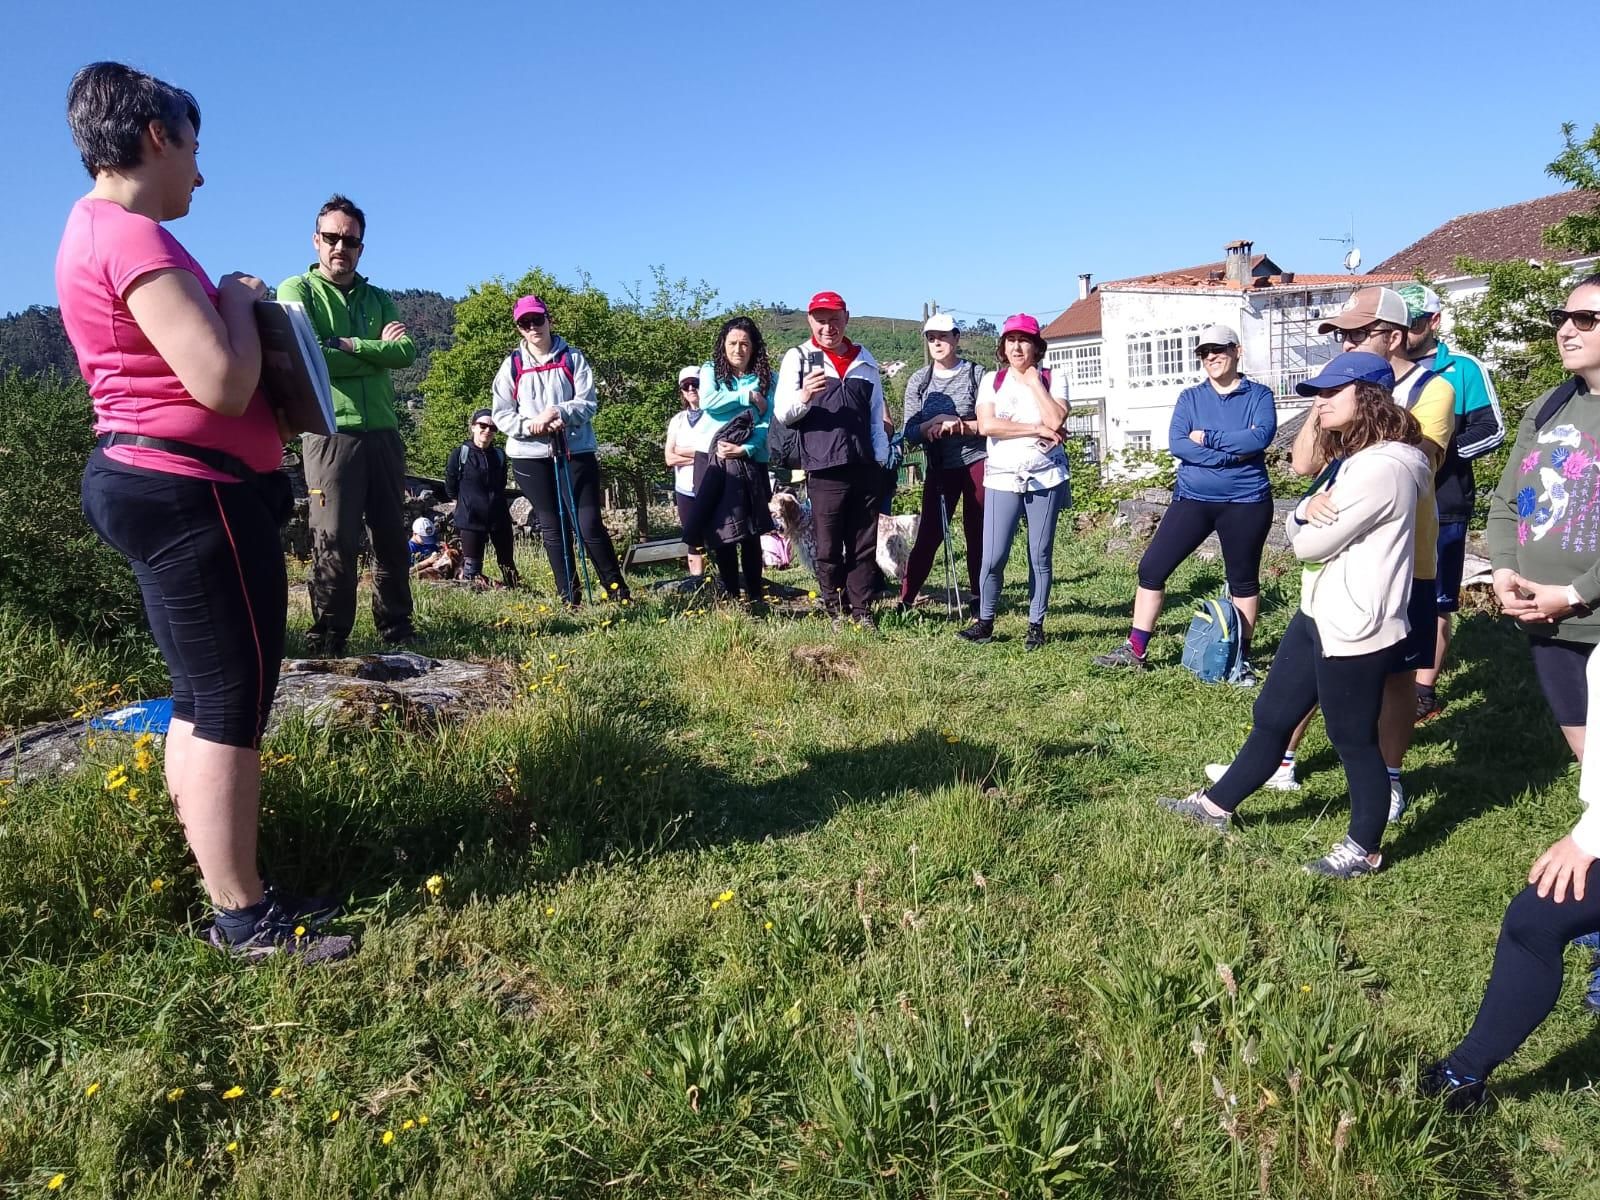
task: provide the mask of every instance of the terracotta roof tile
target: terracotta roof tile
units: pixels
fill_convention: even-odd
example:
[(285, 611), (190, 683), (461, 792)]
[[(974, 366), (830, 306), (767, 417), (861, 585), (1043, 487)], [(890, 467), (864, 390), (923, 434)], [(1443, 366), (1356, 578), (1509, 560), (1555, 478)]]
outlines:
[(1600, 194), (1571, 190), (1520, 203), (1455, 217), (1373, 268), (1373, 274), (1400, 272), (1413, 275), (1419, 269), (1431, 278), (1447, 278), (1456, 274), (1455, 259), (1463, 256), (1493, 261), (1524, 259), (1562, 259), (1574, 256), (1545, 245), (1541, 236), (1544, 228), (1574, 213), (1594, 210), (1600, 203)]
[(1101, 328), (1101, 296), (1097, 287), (1088, 297), (1078, 300), (1041, 330), (1041, 334), (1047, 341), (1052, 340), (1098, 334)]
[[(1101, 313), (1100, 288), (1108, 287), (1147, 285), (1166, 286), (1221, 287), (1227, 285), (1219, 280), (1226, 268), (1223, 260), (1196, 266), (1124, 278), (1097, 285), (1088, 297), (1077, 301), (1040, 332), (1046, 340), (1085, 336), (1099, 333), (1101, 328)], [(1251, 269), (1253, 273), (1271, 274), (1280, 269), (1262, 253), (1251, 257)], [(1219, 277), (1218, 282), (1211, 282), (1212, 275)]]

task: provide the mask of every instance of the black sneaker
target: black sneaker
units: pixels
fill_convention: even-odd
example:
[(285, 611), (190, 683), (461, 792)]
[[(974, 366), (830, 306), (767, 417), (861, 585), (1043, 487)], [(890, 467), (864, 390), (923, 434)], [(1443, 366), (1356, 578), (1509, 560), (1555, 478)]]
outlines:
[(994, 624), (992, 620), (977, 618), (967, 627), (957, 632), (956, 636), (970, 643), (977, 644), (989, 644), (993, 639)]
[(1486, 1101), (1486, 1082), (1471, 1076), (1460, 1074), (1450, 1067), (1446, 1061), (1441, 1060), (1424, 1068), (1418, 1078), (1418, 1092), (1425, 1097), (1443, 1097), (1445, 1111), (1455, 1113), (1468, 1112), (1482, 1107)]
[(1043, 623), (1039, 622), (1029, 624), (1024, 643), (1025, 650), (1031, 651), (1042, 648), (1045, 644), (1046, 640)]
[(413, 626), (409, 625), (395, 628), (383, 633), (381, 636), (384, 643), (391, 646), (397, 646), (414, 644), (420, 641), (420, 636)]
[(876, 616), (870, 611), (865, 613), (851, 615), (851, 622), (857, 629), (866, 634), (874, 635), (880, 632)]
[(1148, 669), (1145, 658), (1135, 654), (1130, 644), (1125, 641), (1111, 652), (1097, 656), (1092, 660), (1094, 665), (1102, 668), (1141, 671)]
[(298, 895), (283, 891), (270, 881), (263, 880), (264, 898), (274, 903), (288, 917), (312, 930), (318, 929), (343, 913), (343, 902), (335, 896), (316, 896)]
[(341, 658), (345, 656), (346, 648), (346, 638), (338, 635), (309, 633), (304, 640), (304, 655), (309, 658)]
[(514, 568), (507, 568), (502, 571), (502, 582), (504, 587), (508, 589), (514, 589), (518, 588), (520, 581), (520, 576), (518, 571)]
[(319, 932), (311, 925), (286, 911), (279, 902), (273, 901), (257, 924), (251, 936), (243, 941), (230, 942), (217, 924), (212, 924), (206, 934), (206, 940), (215, 949), (255, 963), (279, 954), (295, 957), (308, 964), (337, 961), (351, 955), (356, 949), (355, 939), (349, 935), (332, 935)]

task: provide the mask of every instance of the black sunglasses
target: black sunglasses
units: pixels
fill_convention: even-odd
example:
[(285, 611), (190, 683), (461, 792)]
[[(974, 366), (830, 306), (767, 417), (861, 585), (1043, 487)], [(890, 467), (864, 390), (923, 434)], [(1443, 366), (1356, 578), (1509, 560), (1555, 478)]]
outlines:
[(1374, 325), (1369, 326), (1353, 330), (1340, 330), (1334, 334), (1334, 340), (1339, 343), (1362, 344), (1381, 333), (1389, 332)]
[(1548, 318), (1553, 329), (1558, 330), (1569, 320), (1579, 332), (1591, 332), (1600, 320), (1600, 313), (1593, 310), (1575, 310), (1551, 309), (1548, 313)]
[(1208, 344), (1197, 347), (1196, 353), (1201, 360), (1215, 355), (1228, 353), (1232, 348), (1228, 345)]
[(544, 326), (547, 320), (546, 316), (542, 314), (530, 314), (517, 321), (518, 327), (524, 330), (538, 328)]
[(693, 390), (698, 391), (700, 385), (698, 379), (687, 379), (679, 383), (680, 390)]
[(337, 248), (342, 243), (352, 249), (359, 250), (363, 247), (364, 243), (362, 238), (350, 235), (346, 235), (318, 230), (318, 235), (328, 248)]
[(493, 423), (479, 421), (473, 423), (473, 428), (483, 430), (496, 430), (497, 428)]

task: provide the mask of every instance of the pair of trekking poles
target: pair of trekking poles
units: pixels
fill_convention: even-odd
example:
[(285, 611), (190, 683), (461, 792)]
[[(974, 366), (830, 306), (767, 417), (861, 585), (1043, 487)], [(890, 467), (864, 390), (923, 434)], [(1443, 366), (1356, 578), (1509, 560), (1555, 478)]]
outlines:
[(555, 473), (557, 507), (563, 547), (563, 567), (568, 575), (565, 581), (558, 580), (558, 586), (565, 582), (564, 599), (571, 584), (572, 561), (575, 556), (581, 572), (587, 602), (593, 604), (593, 589), (587, 554), (579, 531), (575, 496), (571, 478), (570, 455), (564, 433), (557, 433), (552, 439), (552, 461)]

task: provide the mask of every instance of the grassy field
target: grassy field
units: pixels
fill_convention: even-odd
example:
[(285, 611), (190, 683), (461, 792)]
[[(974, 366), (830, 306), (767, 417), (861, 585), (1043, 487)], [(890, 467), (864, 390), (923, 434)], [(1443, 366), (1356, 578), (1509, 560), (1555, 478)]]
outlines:
[[(1189, 601), (1221, 585), (1220, 564), (1189, 564), (1177, 577), (1150, 674), (1096, 675), (1087, 659), (1123, 634), (1134, 581), (1131, 561), (1105, 555), (1100, 535), (1062, 533), (1047, 649), (1023, 653), (1019, 550), (996, 645), (958, 644), (942, 617), (886, 618), (882, 638), (832, 633), (821, 619), (766, 620), (654, 600), (567, 617), (536, 593), (422, 592), (418, 612), (431, 654), (504, 657), (519, 673), (520, 702), (455, 729), (327, 734), (292, 727), (268, 746), (263, 854), (287, 886), (345, 889), (362, 952), (332, 969), (244, 968), (197, 944), (202, 898), (154, 772), (124, 748), (71, 781), (0, 787), (0, 1195), (70, 1194), (131, 1197), (582, 1196), (1566, 1197), (1599, 1195), (1600, 1045), (1579, 1006), (1578, 953), (1557, 1013), (1497, 1078), (1498, 1107), (1473, 1121), (1448, 1118), (1413, 1094), (1417, 1059), (1452, 1045), (1476, 1011), (1500, 915), (1532, 858), (1574, 820), (1574, 772), (1529, 674), (1519, 633), (1483, 615), (1463, 622), (1446, 716), (1422, 729), (1407, 777), (1415, 805), (1389, 839), (1387, 870), (1351, 885), (1314, 881), (1298, 868), (1342, 835), (1346, 811), (1338, 762), (1318, 733), (1302, 752), (1304, 793), (1256, 797), (1238, 834), (1219, 841), (1154, 811), (1153, 796), (1187, 790), (1243, 740), (1252, 696), (1199, 684), (1175, 666)], [(118, 680), (127, 696), (161, 687), (159, 666), (136, 638), (108, 652), (54, 645), (36, 630), (0, 621), (1, 723), (68, 713)], [(1282, 631), (1298, 588), (1292, 569), (1268, 584), (1261, 658)], [(119, 760), (131, 784), (107, 791), (103, 772)]]

